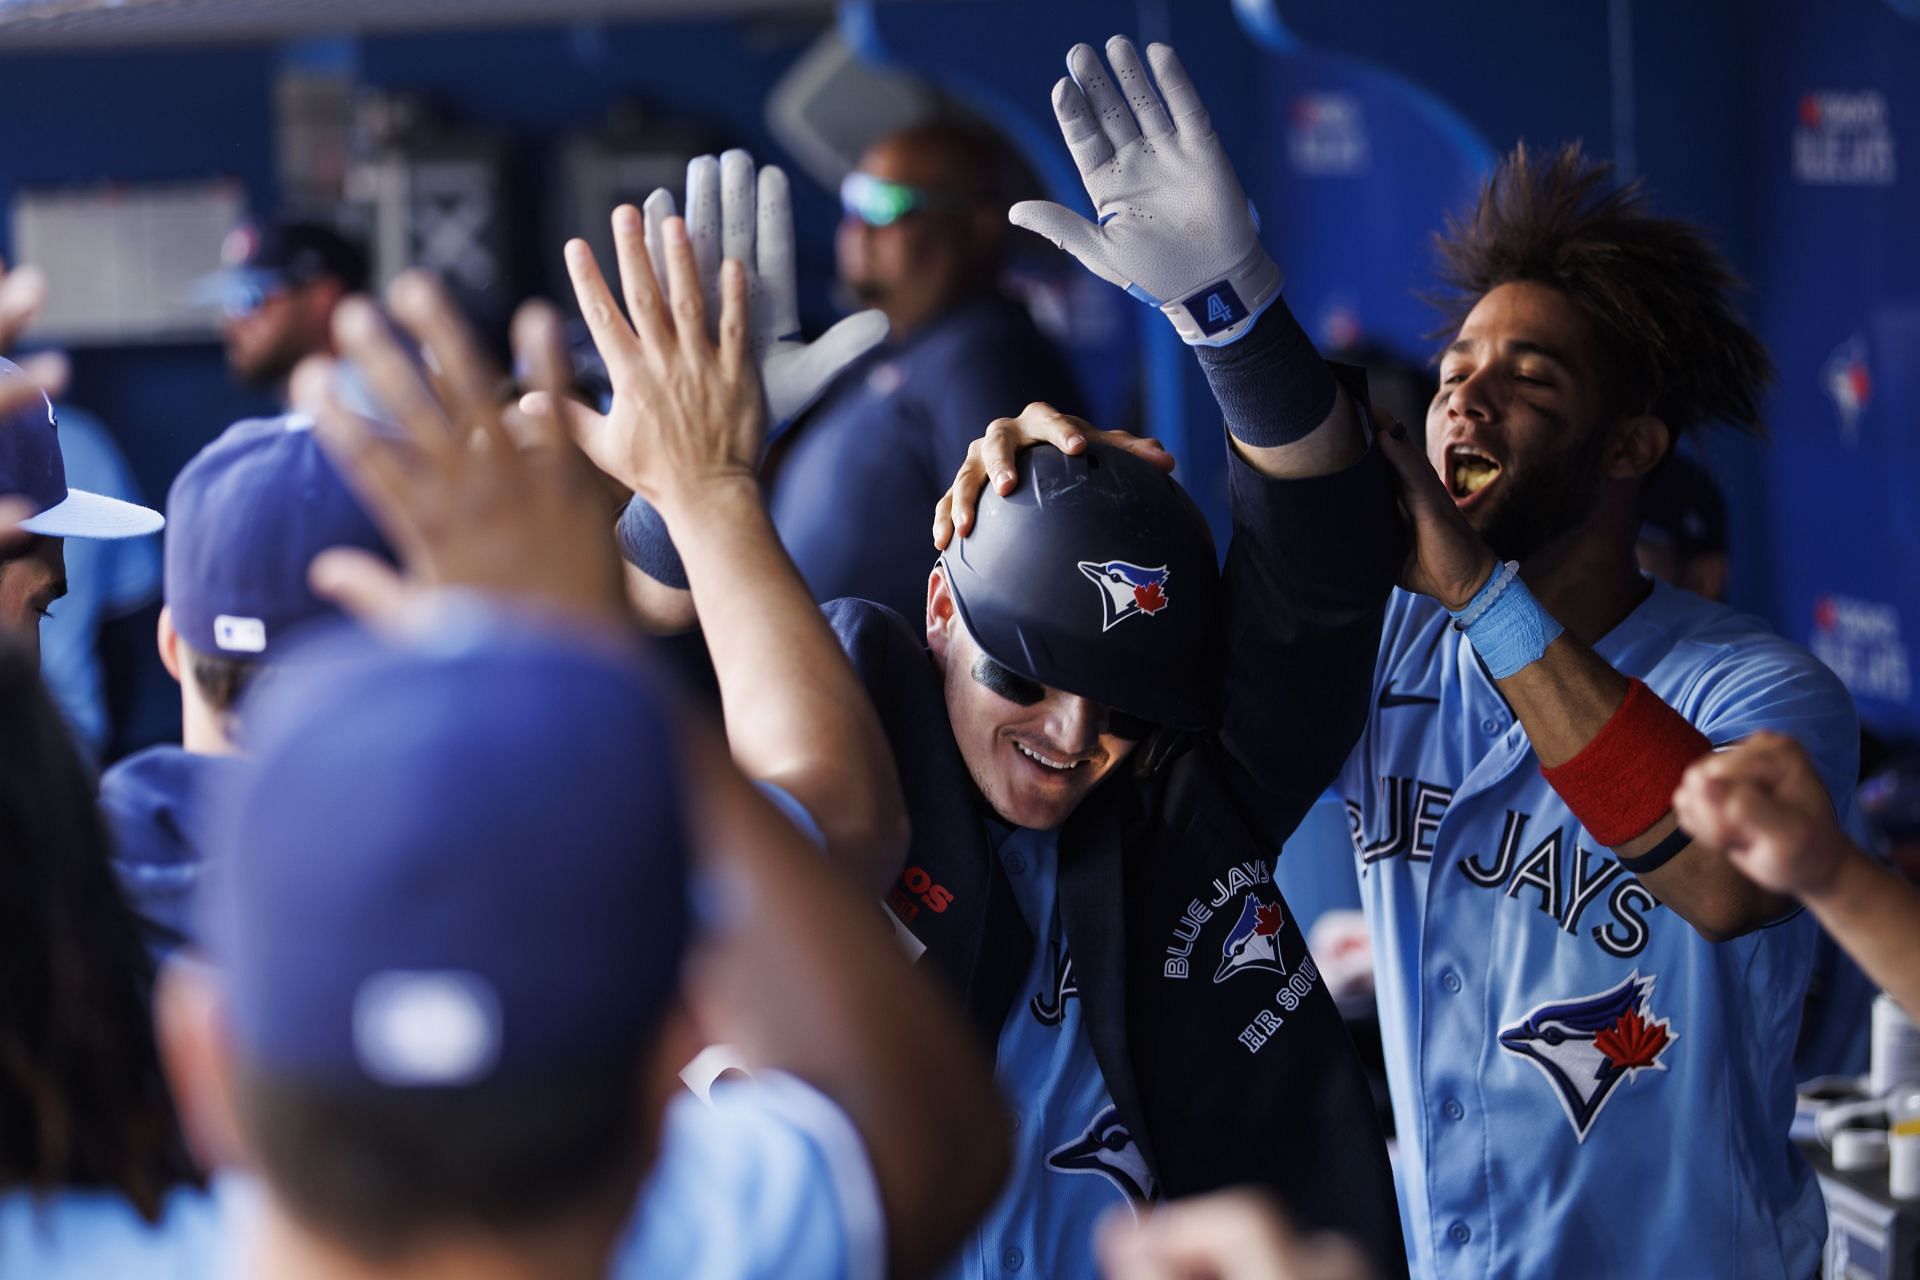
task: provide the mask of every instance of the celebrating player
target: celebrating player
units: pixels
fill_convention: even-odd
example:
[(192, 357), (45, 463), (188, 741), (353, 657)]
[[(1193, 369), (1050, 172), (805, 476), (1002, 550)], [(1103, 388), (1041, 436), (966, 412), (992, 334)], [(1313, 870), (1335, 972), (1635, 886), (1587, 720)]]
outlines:
[[(1280, 1192), (1303, 1223), (1342, 1228), (1367, 1243), (1384, 1275), (1405, 1272), (1391, 1185), (1364, 1078), (1298, 929), (1271, 880), (1270, 855), (1333, 775), (1361, 718), (1379, 618), (1402, 551), (1385, 463), (1368, 448), (1359, 413), (1277, 300), (1278, 279), (1205, 113), (1171, 50), (1152, 50), (1164, 108), (1131, 45), (1114, 42), (1115, 70), (1138, 86), (1129, 109), (1090, 48), (1076, 47), (1055, 102), (1090, 184), (1116, 173), (1142, 217), (1093, 232), (1114, 263), (1167, 297), (1177, 326), (1207, 351), (1238, 423), (1229, 462), (1237, 531), (1223, 576), (1205, 522), (1151, 442), (1127, 443), (1039, 404), (999, 424), (981, 459), (1011, 474), (1016, 447), (1048, 440), (1019, 461), (1027, 480), (1011, 497), (995, 494), (929, 575), (921, 636), (894, 613), (863, 601), (836, 601), (826, 612), (879, 709), (904, 784), (914, 837), (887, 897), (906, 946), (946, 977), (997, 1050), (1000, 1085), (1016, 1104), (1014, 1180), (946, 1274), (1091, 1275), (1090, 1228), (1109, 1205), (1253, 1181)], [(597, 463), (655, 505), (674, 535), (715, 661), (736, 754), (779, 726), (737, 715), (730, 635), (746, 634), (774, 588), (740, 600), (717, 588), (728, 563), (775, 564), (779, 551), (745, 470), (723, 510), (696, 507), (676, 472), (700, 464), (674, 442), (668, 406), (724, 388), (743, 357), (741, 337), (721, 324), (718, 370), (684, 389), (659, 375), (681, 349), (704, 350), (693, 258), (672, 221), (664, 241), (672, 299), (661, 298), (638, 222), (629, 210), (614, 217), (630, 324), (586, 255), (572, 255), (577, 294), (616, 381), (611, 415), (580, 415), (577, 431)], [(744, 174), (723, 202), (722, 225), (750, 229)], [(785, 566), (780, 608), (805, 592)], [(743, 273), (729, 264), (723, 288), (741, 289)]]

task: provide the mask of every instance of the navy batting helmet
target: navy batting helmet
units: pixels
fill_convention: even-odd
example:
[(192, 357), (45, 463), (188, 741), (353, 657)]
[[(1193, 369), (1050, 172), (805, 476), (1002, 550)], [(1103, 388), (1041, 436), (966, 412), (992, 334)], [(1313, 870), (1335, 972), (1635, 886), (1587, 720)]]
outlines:
[(971, 533), (952, 544), (942, 561), (961, 616), (979, 646), (995, 661), (1046, 686), (1057, 688), (1171, 729), (1202, 730), (1215, 724), (1215, 664), (1211, 659), (1219, 586), (1217, 558), (1208, 524), (1180, 484), (1145, 461), (1115, 447), (1093, 444), (1073, 457), (1047, 445), (1034, 446), (1021, 457), (1021, 485), (1009, 496), (983, 492)]

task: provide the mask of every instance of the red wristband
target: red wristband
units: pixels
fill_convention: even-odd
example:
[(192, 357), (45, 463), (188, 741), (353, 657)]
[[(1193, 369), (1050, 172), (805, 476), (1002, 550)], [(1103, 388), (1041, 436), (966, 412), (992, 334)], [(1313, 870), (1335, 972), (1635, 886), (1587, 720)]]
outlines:
[(1645, 833), (1672, 808), (1672, 797), (1688, 765), (1712, 750), (1711, 741), (1638, 680), (1630, 679), (1627, 697), (1592, 741), (1566, 763), (1539, 771), (1594, 838), (1607, 847), (1618, 847)]

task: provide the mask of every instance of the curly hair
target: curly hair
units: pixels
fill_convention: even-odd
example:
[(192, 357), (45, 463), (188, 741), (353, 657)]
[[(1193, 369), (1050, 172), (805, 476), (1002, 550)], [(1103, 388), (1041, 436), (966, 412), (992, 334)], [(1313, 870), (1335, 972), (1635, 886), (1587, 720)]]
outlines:
[(0, 1002), (0, 1190), (94, 1188), (119, 1192), (148, 1220), (157, 1220), (169, 1189), (197, 1182), (161, 1070), (148, 1012), (153, 972), (133, 911), (124, 901), (108, 861), (108, 836), (94, 803), (93, 786), (28, 655), (10, 641), (0, 643), (0, 827), (0, 976), (7, 994)]
[(1450, 216), (1435, 240), (1442, 291), (1430, 298), (1446, 318), (1434, 337), (1451, 337), (1484, 294), (1505, 283), (1530, 281), (1563, 293), (1587, 320), (1597, 341), (1600, 375), (1615, 413), (1656, 415), (1675, 433), (1714, 420), (1764, 435), (1759, 403), (1773, 376), (1772, 361), (1732, 301), (1746, 286), (1697, 226), (1653, 214), (1641, 181), (1615, 186), (1611, 164), (1590, 160), (1577, 142), (1563, 145), (1543, 160), (1519, 144), (1489, 176), (1470, 215)]

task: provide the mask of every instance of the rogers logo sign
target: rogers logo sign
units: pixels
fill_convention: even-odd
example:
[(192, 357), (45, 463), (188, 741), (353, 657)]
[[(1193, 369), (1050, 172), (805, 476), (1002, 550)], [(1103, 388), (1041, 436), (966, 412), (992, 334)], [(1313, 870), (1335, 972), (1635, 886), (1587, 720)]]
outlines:
[(1904, 704), (1912, 693), (1911, 662), (1903, 639), (1899, 612), (1890, 604), (1830, 594), (1815, 601), (1809, 647), (1855, 694)]
[(1802, 95), (1792, 139), (1792, 171), (1794, 180), (1804, 185), (1847, 186), (1891, 186), (1897, 178), (1896, 144), (1885, 96), (1877, 90), (1809, 92)]

